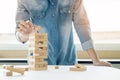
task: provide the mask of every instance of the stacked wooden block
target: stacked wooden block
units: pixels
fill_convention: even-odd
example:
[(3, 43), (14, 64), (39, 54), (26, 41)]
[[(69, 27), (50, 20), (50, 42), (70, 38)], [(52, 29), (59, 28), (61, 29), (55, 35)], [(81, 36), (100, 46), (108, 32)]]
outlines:
[(47, 59), (48, 55), (48, 35), (45, 33), (32, 33), (31, 35), (30, 33), (29, 40), (29, 48), (28, 53), (30, 54), (28, 58), (29, 66), (29, 70), (47, 70), (48, 63), (44, 61), (46, 60), (44, 59)]

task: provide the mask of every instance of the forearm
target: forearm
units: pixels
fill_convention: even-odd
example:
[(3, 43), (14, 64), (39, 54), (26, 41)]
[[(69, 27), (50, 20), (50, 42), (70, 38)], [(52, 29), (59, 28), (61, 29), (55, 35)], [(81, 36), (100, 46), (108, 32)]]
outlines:
[(99, 58), (96, 52), (93, 48), (91, 48), (87, 50), (88, 55), (89, 55), (93, 62), (93, 64), (95, 64), (99, 62)]

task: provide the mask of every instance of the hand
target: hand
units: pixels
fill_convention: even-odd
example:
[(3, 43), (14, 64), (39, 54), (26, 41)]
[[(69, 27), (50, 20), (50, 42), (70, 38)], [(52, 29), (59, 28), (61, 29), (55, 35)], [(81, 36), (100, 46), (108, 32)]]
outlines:
[(24, 22), (26, 21), (21, 21), (19, 25), (19, 29), (16, 30), (24, 36), (28, 37), (30, 36), (28, 35), (32, 33), (35, 32), (35, 28), (33, 24), (31, 23), (33, 22), (28, 21)]
[(111, 63), (102, 61), (100, 61), (98, 56), (96, 52), (93, 48), (91, 48), (87, 50), (87, 52), (91, 58), (93, 62), (94, 65), (97, 66), (107, 66), (111, 67), (112, 66)]
[(28, 41), (29, 37), (29, 34), (34, 33), (36, 31), (35, 28), (35, 26), (31, 23), (33, 22), (28, 21), (24, 22), (26, 21), (21, 21), (19, 25), (19, 28), (17, 30), (19, 33), (19, 35), (18, 35), (21, 41), (24, 42)]
[(93, 64), (96, 66), (105, 66), (112, 67), (112, 64), (108, 62), (102, 61), (98, 61), (100, 62), (94, 62)]

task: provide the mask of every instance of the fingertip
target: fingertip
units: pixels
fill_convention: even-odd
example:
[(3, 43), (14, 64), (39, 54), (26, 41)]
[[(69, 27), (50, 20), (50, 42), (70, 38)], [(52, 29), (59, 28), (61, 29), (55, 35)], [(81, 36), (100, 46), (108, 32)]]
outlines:
[(29, 23), (31, 21), (27, 20), (26, 23)]

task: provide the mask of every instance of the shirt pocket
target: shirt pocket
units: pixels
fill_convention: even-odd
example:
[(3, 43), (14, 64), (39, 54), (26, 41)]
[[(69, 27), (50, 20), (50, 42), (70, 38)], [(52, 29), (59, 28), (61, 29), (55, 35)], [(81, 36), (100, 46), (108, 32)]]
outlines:
[[(71, 14), (73, 10), (72, 11), (73, 5), (73, 1), (71, 0), (67, 0), (67, 3), (66, 0), (64, 0), (64, 1), (60, 3), (59, 10), (60, 13), (63, 14)], [(66, 1), (66, 5), (65, 3)]]
[[(48, 0), (34, 0), (36, 1), (33, 0), (33, 4), (30, 4), (29, 6), (30, 14), (32, 18), (44, 18), (46, 16), (46, 12), (48, 8)], [(32, 3), (32, 2), (31, 1), (31, 3)]]

